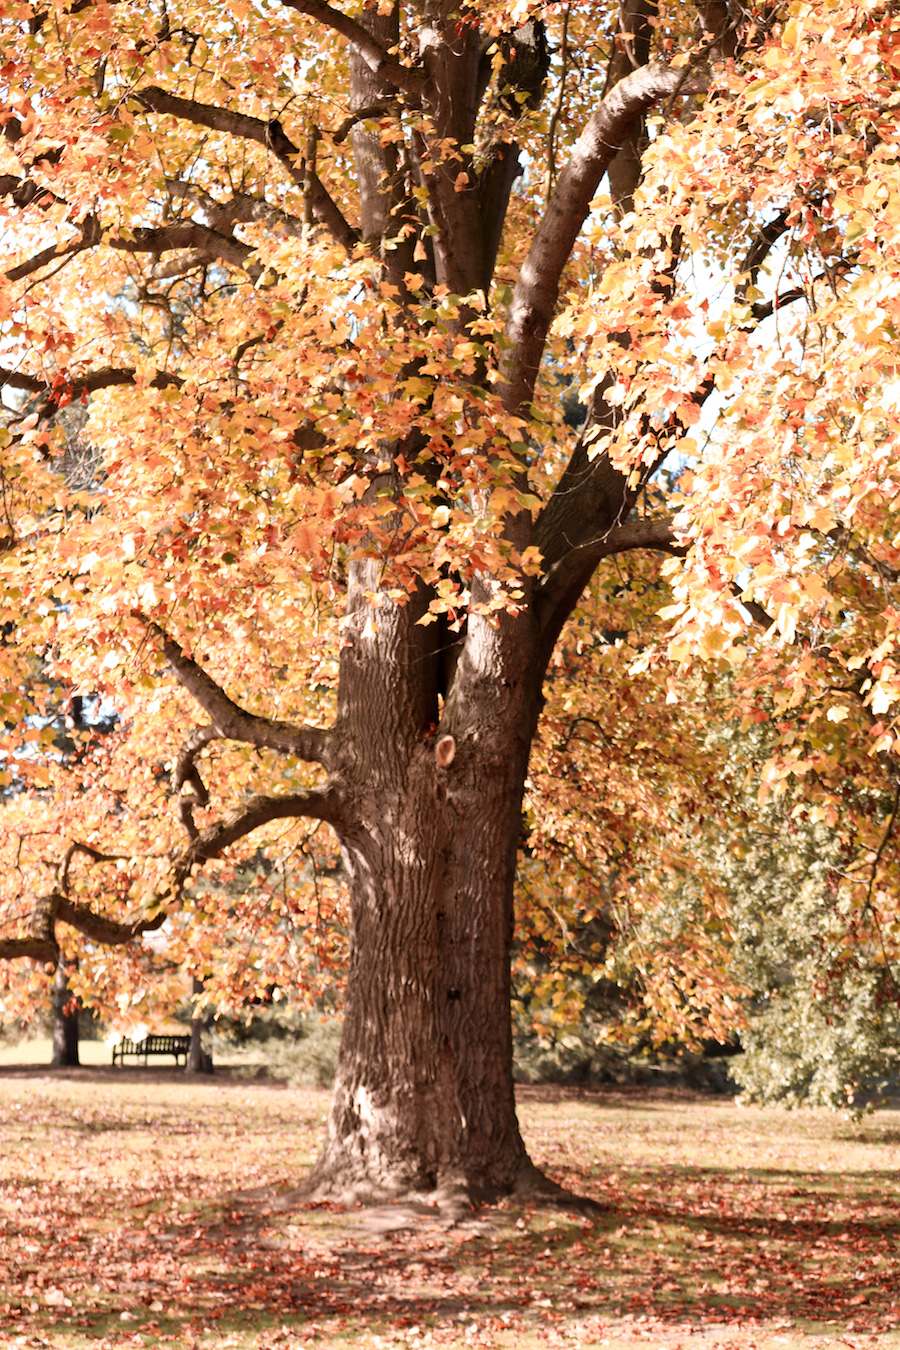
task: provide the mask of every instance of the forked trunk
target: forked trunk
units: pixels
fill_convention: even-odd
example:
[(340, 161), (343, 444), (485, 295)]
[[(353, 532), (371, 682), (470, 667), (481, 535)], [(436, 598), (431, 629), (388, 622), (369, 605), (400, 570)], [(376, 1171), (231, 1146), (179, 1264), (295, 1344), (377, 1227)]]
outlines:
[(350, 743), (356, 792), (352, 819), (341, 832), (351, 891), (353, 939), (344, 1030), (326, 1148), (313, 1179), (321, 1192), (373, 1194), (442, 1190), (482, 1199), (509, 1191), (534, 1174), (520, 1135), (514, 1103), (510, 1014), (510, 953), (516, 856), (521, 830), (521, 800), (538, 706), (527, 636), (510, 624), (507, 639), (477, 618), (484, 634), (470, 632), (437, 728), (433, 643), (415, 623), (416, 607), (383, 608), (377, 614), (377, 632), (367, 635), (357, 623), (345, 649), (341, 688), (345, 717), (355, 731)]
[[(344, 817), (339, 828), (351, 893), (353, 935), (345, 1023), (327, 1145), (312, 1182), (320, 1191), (374, 1193), (453, 1189), (477, 1198), (509, 1191), (533, 1173), (519, 1132), (513, 1094), (509, 964), (516, 852), (521, 828), (521, 800), (542, 680), (524, 576), (518, 613), (496, 612), (490, 579), (473, 580), (467, 633), (459, 643), (426, 612), (435, 593), (422, 584), (405, 605), (387, 599), (379, 562), (359, 559), (349, 567), (349, 601), (341, 663), (336, 769), (346, 792)], [(394, 226), (418, 212), (393, 146), (359, 122), (352, 132), (363, 237), (380, 248), (386, 275), (403, 291), (405, 269), (434, 267), (435, 280), (463, 296), (487, 284), (512, 179), (493, 195), (493, 219), (486, 223), (478, 194), (460, 191), (456, 162), (435, 166), (431, 206), (441, 225), (430, 230), (422, 259), (412, 249), (414, 235)], [(455, 24), (452, 44), (431, 37), (421, 50), (429, 78), (425, 108), (436, 135), (464, 145), (472, 140), (485, 62), (478, 32)], [(391, 94), (377, 71), (357, 54), (351, 58), (352, 107), (361, 110)], [(397, 11), (363, 10), (364, 27), (389, 51), (398, 42)], [(372, 500), (393, 486), (390, 476), (371, 483)], [(412, 461), (422, 447), (413, 432), (403, 451)], [(404, 516), (397, 516), (398, 535), (409, 528)], [(531, 542), (529, 520), (519, 546)]]

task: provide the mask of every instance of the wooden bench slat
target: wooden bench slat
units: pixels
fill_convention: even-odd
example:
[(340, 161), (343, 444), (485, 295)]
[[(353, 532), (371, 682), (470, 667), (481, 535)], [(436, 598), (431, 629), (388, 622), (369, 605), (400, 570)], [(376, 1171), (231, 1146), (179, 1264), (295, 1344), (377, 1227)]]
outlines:
[(112, 1050), (112, 1064), (123, 1063), (126, 1057), (142, 1058), (146, 1061), (149, 1056), (158, 1054), (173, 1055), (177, 1064), (182, 1056), (186, 1058), (189, 1052), (191, 1039), (190, 1035), (178, 1035), (161, 1034), (157, 1035), (149, 1035), (141, 1041), (135, 1041), (129, 1038), (123, 1038)]

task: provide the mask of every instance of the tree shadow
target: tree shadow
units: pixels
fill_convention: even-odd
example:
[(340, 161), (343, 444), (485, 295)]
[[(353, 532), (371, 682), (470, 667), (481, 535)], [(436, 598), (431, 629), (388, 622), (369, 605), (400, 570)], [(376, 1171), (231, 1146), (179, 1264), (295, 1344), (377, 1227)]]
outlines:
[[(601, 1203), (604, 1212), (591, 1215), (510, 1201), (475, 1211), (453, 1224), (427, 1204), (380, 1212), (297, 1200), (296, 1153), (278, 1154), (279, 1138), (309, 1130), (309, 1159), (325, 1106), (324, 1093), (284, 1097), (261, 1092), (250, 1105), (201, 1081), (196, 1096), (167, 1093), (155, 1101), (99, 1091), (100, 1084), (156, 1082), (158, 1071), (103, 1070), (96, 1095), (43, 1093), (23, 1098), (23, 1114), (8, 1161), (16, 1186), (0, 1197), (0, 1320), (11, 1335), (44, 1336), (66, 1346), (101, 1337), (116, 1345), (139, 1333), (152, 1344), (199, 1334), (261, 1338), (287, 1328), (285, 1345), (297, 1346), (299, 1336), (391, 1335), (404, 1326), (459, 1328), (461, 1320), (478, 1323), (493, 1344), (525, 1342), (550, 1326), (591, 1344), (609, 1327), (656, 1326), (661, 1335), (724, 1328), (729, 1335), (796, 1324), (828, 1334), (853, 1328), (879, 1333), (898, 1326), (897, 1171), (792, 1169), (788, 1166), (717, 1166), (592, 1164), (552, 1167), (569, 1156), (560, 1112), (541, 1159), (564, 1185)], [(260, 1167), (258, 1179), (227, 1163), (229, 1139), (245, 1139), (245, 1157), (285, 1159)], [(680, 1112), (654, 1126), (654, 1139), (667, 1138), (685, 1119)], [(57, 1172), (50, 1186), (42, 1162), (55, 1150)], [(591, 1114), (571, 1113), (572, 1129), (591, 1128)], [(192, 1079), (164, 1070), (161, 1082), (187, 1085)], [(121, 1157), (120, 1169), (98, 1169), (97, 1160)]]
[(87, 1065), (72, 1067), (53, 1067), (47, 1062), (9, 1065), (0, 1065), (0, 1080), (11, 1079), (97, 1083), (106, 1086), (117, 1085), (132, 1087), (139, 1084), (171, 1084), (213, 1089), (244, 1088), (251, 1084), (256, 1087), (286, 1090), (292, 1086), (283, 1079), (270, 1074), (263, 1068), (246, 1069), (242, 1066), (217, 1066), (212, 1074), (188, 1074), (184, 1067), (169, 1067), (157, 1064)]
[[(279, 1206), (279, 1188), (223, 1193), (177, 1223), (143, 1221), (104, 1269), (105, 1288), (94, 1307), (79, 1305), (76, 1322), (96, 1335), (116, 1320), (108, 1301), (113, 1289), (131, 1317), (129, 1331), (215, 1325), (224, 1333), (268, 1324), (288, 1327), (312, 1322), (334, 1335), (358, 1324), (369, 1332), (412, 1325), (433, 1326), (464, 1318), (521, 1331), (554, 1322), (564, 1326), (647, 1318), (661, 1327), (736, 1327), (795, 1323), (889, 1331), (897, 1326), (897, 1244), (900, 1216), (867, 1213), (872, 1193), (852, 1196), (836, 1187), (823, 1189), (817, 1173), (763, 1172), (763, 1179), (736, 1180), (733, 1173), (703, 1169), (635, 1169), (634, 1186), (620, 1177), (604, 1216), (587, 1218), (496, 1205), (452, 1226), (418, 1206), (400, 1224), (371, 1224), (369, 1213), (326, 1204)], [(796, 1185), (790, 1195), (772, 1185), (786, 1176)], [(72, 1325), (72, 1317), (51, 1317), (54, 1331)], [(65, 1289), (63, 1269), (55, 1275)]]

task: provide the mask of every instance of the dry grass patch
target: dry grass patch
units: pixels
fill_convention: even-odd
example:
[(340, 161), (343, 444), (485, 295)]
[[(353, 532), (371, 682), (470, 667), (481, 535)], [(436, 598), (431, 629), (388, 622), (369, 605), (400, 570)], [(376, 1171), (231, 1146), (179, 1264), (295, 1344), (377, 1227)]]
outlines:
[(900, 1113), (885, 1110), (857, 1127), (817, 1112), (784, 1114), (688, 1096), (523, 1089), (520, 1110), (531, 1152), (555, 1177), (607, 1206), (599, 1217), (499, 1205), (451, 1228), (427, 1213), (386, 1214), (297, 1205), (290, 1194), (316, 1153), (327, 1104), (327, 1093), (224, 1080), (194, 1084), (173, 1072), (85, 1070), (61, 1077), (5, 1071), (0, 1080), (0, 1345), (59, 1347), (177, 1346), (181, 1347), (410, 1346), (566, 1346), (828, 1347), (900, 1345), (900, 1265), (897, 1246)]

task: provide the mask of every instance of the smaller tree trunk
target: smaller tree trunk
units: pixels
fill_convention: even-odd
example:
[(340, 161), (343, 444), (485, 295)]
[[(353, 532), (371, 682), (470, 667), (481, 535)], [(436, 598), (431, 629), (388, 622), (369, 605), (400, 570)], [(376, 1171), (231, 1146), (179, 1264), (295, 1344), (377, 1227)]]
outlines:
[[(186, 1072), (190, 1074), (213, 1074), (212, 1054), (205, 1046), (204, 1039), (209, 1027), (210, 1019), (208, 1014), (199, 1014), (195, 1013), (191, 1021), (191, 1042), (186, 1064)], [(203, 979), (194, 977), (192, 991), (195, 996), (202, 993), (204, 986)]]
[(65, 961), (60, 958), (54, 979), (52, 995), (52, 1067), (79, 1067), (79, 1011), (77, 1001), (70, 992)]

